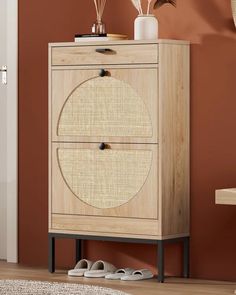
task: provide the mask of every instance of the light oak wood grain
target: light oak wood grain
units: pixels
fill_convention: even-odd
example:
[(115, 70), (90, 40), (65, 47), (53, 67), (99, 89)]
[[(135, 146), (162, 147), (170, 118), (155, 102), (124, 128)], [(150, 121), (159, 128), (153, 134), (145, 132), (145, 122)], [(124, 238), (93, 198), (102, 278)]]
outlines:
[(152, 40), (114, 40), (108, 41), (104, 43), (104, 41), (92, 42), (79, 42), (81, 43), (73, 42), (66, 42), (60, 43), (62, 42), (49, 43), (49, 47), (51, 48), (56, 47), (73, 47), (84, 46), (88, 46), (105, 45), (103, 44), (110, 45), (136, 45), (165, 44), (184, 45), (188, 45), (191, 43), (188, 41), (184, 40), (164, 39), (156, 39)]
[[(52, 65), (83, 65), (81, 64), (90, 65), (94, 65), (98, 64), (102, 65), (109, 64), (109, 65), (116, 64), (134, 64), (157, 63), (158, 61), (158, 50), (156, 44), (145, 45), (147, 44), (130, 46), (126, 45), (106, 45), (94, 46), (92, 43), (88, 46), (79, 46), (79, 43), (77, 47), (52, 47)], [(100, 53), (95, 51), (98, 49), (108, 49), (112, 51), (105, 53)]]
[(159, 142), (159, 195), (161, 195), (159, 209), (162, 234), (167, 235), (189, 232), (189, 172), (189, 111), (190, 107), (189, 96), (189, 46), (184, 46), (164, 44), (160, 44), (159, 48), (160, 54), (159, 77)]
[(229, 205), (236, 205), (236, 188), (227, 189), (224, 189), (216, 190), (215, 195), (216, 204)]
[[(157, 234), (158, 235), (150, 235), (146, 233), (144, 234), (116, 233), (99, 232), (98, 236), (98, 232), (92, 231), (86, 231), (86, 232), (75, 230), (68, 230), (62, 229), (64, 230), (58, 229), (54, 229), (50, 228), (48, 232), (56, 234), (56, 233), (63, 234), (77, 235), (90, 236), (108, 237), (123, 238), (130, 238), (139, 239), (152, 240), (156, 242), (158, 240), (166, 240), (180, 238), (189, 236), (189, 233), (184, 234), (184, 233), (173, 235), (169, 235), (165, 236)], [(158, 229), (160, 228), (159, 224), (159, 220), (158, 223)]]
[(49, 62), (48, 67), (48, 159), (48, 184), (48, 212), (49, 210), (48, 219), (48, 227), (51, 228), (51, 214), (52, 210), (51, 205), (51, 180), (52, 182), (51, 175), (52, 171), (51, 164), (51, 153), (52, 135), (51, 131), (52, 127), (51, 126), (52, 122), (51, 117), (52, 117), (51, 113), (52, 111), (51, 106), (52, 88), (51, 73), (52, 75), (51, 68), (51, 49), (49, 46), (48, 54), (48, 58)]
[[(104, 65), (104, 69), (106, 69), (108, 67), (111, 69), (141, 69), (158, 69), (159, 65), (157, 64), (120, 64), (116, 65)], [(51, 70), (53, 71), (66, 70), (98, 70), (97, 72), (98, 74), (101, 69), (101, 65), (68, 65), (63, 66), (51, 66)]]
[(59, 230), (63, 233), (67, 231), (75, 231), (78, 233), (85, 234), (93, 232), (95, 235), (112, 236), (116, 234), (130, 235), (130, 237), (133, 235), (140, 235), (140, 237), (144, 237), (144, 239), (148, 232), (148, 236), (157, 236), (159, 231), (158, 226), (158, 221), (156, 220), (137, 219), (133, 218), (127, 218), (92, 216), (65, 215), (56, 214), (52, 214), (52, 226), (51, 230), (53, 233), (54, 229)]

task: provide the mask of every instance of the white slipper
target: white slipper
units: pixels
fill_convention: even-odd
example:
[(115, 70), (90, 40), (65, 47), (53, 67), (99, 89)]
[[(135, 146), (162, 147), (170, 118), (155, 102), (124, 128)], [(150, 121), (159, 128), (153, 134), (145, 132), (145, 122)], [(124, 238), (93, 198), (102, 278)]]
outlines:
[(135, 281), (148, 279), (153, 278), (153, 275), (150, 270), (146, 269), (140, 269), (142, 270), (137, 270), (135, 271), (130, 275), (125, 276), (121, 277), (121, 280), (128, 281)]
[(84, 275), (85, 271), (86, 271), (90, 270), (93, 264), (93, 262), (85, 259), (83, 259), (79, 261), (78, 262), (74, 268), (74, 269), (69, 270), (68, 273), (69, 276), (75, 276), (80, 277)]
[(119, 269), (114, 272), (116, 273), (109, 274), (104, 277), (107, 279), (114, 280), (118, 280), (122, 278), (123, 276), (127, 276), (132, 274), (134, 271), (134, 269), (129, 268), (125, 268), (123, 269)]
[(85, 272), (84, 275), (85, 277), (94, 278), (102, 278), (109, 274), (110, 274), (116, 271), (116, 267), (113, 265), (107, 262), (105, 262), (101, 260), (97, 261), (92, 265), (92, 266), (90, 270)]

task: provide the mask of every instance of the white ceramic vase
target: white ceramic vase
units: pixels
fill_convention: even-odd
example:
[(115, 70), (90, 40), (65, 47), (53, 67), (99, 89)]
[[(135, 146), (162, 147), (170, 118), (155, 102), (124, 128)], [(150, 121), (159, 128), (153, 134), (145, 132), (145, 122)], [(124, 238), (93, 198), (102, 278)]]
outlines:
[(139, 16), (135, 19), (134, 26), (134, 39), (137, 40), (145, 40), (158, 39), (158, 22), (157, 18), (153, 15), (149, 14), (150, 15), (137, 15)]

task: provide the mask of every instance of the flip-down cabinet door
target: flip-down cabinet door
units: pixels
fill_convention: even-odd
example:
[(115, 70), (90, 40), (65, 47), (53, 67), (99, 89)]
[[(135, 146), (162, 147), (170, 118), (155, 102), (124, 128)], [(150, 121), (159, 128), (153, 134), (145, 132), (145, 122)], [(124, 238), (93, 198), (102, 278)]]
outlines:
[(158, 118), (157, 79), (157, 69), (120, 69), (104, 68), (105, 76), (98, 76), (103, 75), (99, 69), (91, 70), (84, 69), (74, 70), (52, 70), (52, 128), (51, 132), (53, 141), (99, 142), (103, 141), (114, 142), (157, 143)]
[[(52, 184), (52, 227), (56, 229), (67, 228), (67, 230), (82, 230), (81, 221), (83, 216), (91, 226), (91, 221), (95, 229), (97, 229), (97, 222), (103, 218), (110, 218), (111, 223), (118, 223), (123, 218), (131, 222), (139, 220), (140, 226), (144, 220), (144, 224), (156, 224), (158, 216), (157, 191), (157, 172), (158, 167), (157, 156), (157, 145), (127, 144), (106, 143), (105, 148), (103, 145), (95, 143), (53, 143), (52, 152), (52, 173), (53, 177)], [(121, 232), (127, 233), (127, 224), (120, 224), (119, 227)], [(135, 232), (142, 234), (142, 229), (138, 227)], [(107, 228), (113, 229), (106, 222)], [(154, 230), (157, 231), (157, 225)]]

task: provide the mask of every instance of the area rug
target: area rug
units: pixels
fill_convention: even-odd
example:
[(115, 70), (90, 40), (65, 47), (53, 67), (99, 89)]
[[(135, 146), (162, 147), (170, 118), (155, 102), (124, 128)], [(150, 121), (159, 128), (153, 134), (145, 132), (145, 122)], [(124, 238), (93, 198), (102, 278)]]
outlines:
[(62, 295), (130, 295), (120, 291), (102, 287), (89, 285), (77, 284), (63, 283), (47, 282), (37, 281), (15, 280), (0, 280), (0, 294), (3, 295)]

